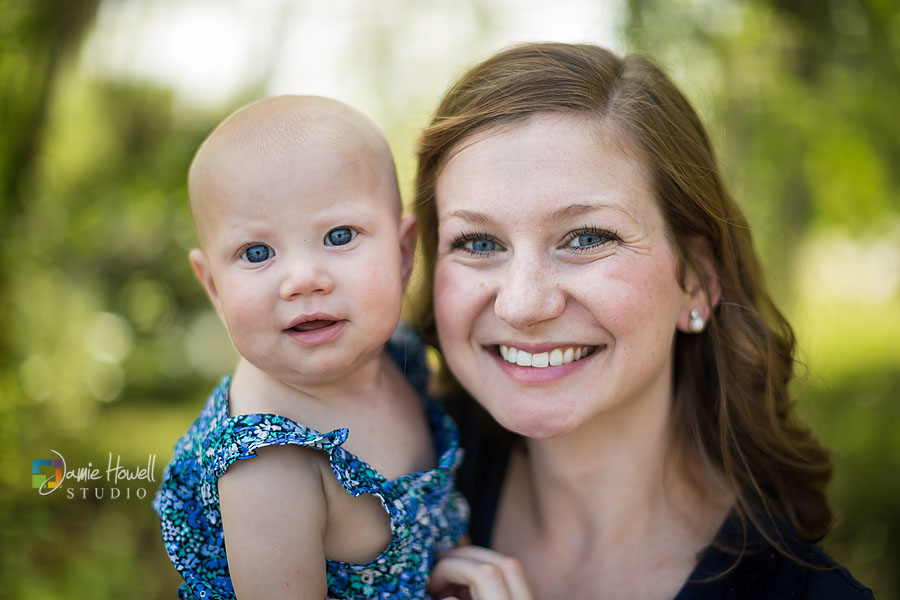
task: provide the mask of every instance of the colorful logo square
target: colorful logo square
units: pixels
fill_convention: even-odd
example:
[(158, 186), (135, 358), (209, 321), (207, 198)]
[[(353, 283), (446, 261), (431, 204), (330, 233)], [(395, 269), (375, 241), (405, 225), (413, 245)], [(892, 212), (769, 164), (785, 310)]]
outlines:
[[(32, 487), (35, 489), (43, 489), (45, 485), (49, 489), (54, 489), (63, 481), (63, 461), (60, 459), (34, 459), (32, 462)], [(49, 467), (53, 474), (49, 475), (41, 472), (42, 467)]]

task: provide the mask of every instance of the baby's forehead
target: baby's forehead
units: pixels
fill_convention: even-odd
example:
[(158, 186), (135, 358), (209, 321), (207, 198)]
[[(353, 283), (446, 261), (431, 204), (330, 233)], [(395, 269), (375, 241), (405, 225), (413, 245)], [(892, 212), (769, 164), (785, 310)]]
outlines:
[(317, 158), (330, 157), (337, 162), (343, 162), (355, 168), (372, 169), (378, 179), (384, 179), (396, 188), (396, 177), (392, 155), (383, 133), (364, 115), (336, 100), (307, 96), (286, 96), (266, 99), (239, 110), (221, 123), (200, 148), (190, 168), (189, 181), (192, 210), (196, 218), (211, 198), (210, 190), (228, 183), (229, 178), (248, 169), (290, 169), (306, 156), (316, 153)]
[(238, 110), (221, 124), (202, 146), (197, 158), (202, 159), (206, 153), (215, 158), (218, 150), (240, 149), (252, 154), (263, 155), (275, 155), (321, 145), (338, 146), (348, 153), (358, 153), (369, 152), (376, 155), (384, 152), (390, 160), (390, 152), (382, 132), (366, 117), (357, 111), (335, 100), (309, 96), (287, 96), (266, 99)]

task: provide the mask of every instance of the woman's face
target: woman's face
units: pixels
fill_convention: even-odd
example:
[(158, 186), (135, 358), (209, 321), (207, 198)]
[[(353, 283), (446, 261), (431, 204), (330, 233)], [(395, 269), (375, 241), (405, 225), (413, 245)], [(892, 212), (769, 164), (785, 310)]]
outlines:
[(594, 120), (542, 113), (508, 130), (492, 130), (464, 141), (439, 174), (436, 186), (439, 242), (434, 286), (437, 333), (448, 365), (459, 381), (505, 428), (529, 437), (547, 437), (575, 430), (603, 414), (637, 417), (644, 411), (668, 410), (672, 392), (672, 352), (676, 327), (686, 328), (693, 302), (676, 277), (677, 260), (667, 239), (665, 224), (652, 193), (649, 176), (640, 161), (604, 139)]

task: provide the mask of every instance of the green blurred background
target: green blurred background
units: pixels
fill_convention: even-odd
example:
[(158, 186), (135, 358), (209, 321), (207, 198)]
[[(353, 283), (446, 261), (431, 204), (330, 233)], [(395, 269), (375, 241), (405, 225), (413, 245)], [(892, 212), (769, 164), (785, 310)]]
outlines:
[[(43, 497), (31, 485), (31, 461), (64, 455), (69, 470), (91, 464), (105, 470), (110, 455), (132, 469), (156, 455), (155, 480), (213, 384), (234, 363), (233, 349), (189, 269), (187, 253), (194, 243), (185, 194), (185, 170), (199, 142), (226, 113), (251, 100), (274, 93), (316, 93), (339, 97), (367, 113), (386, 129), (394, 148), (406, 197), (410, 196), (415, 138), (446, 87), (465, 67), (513, 42), (531, 40), (592, 41), (623, 51), (650, 52), (672, 74), (705, 117), (731, 184), (750, 217), (774, 292), (797, 328), (803, 366), (795, 385), (798, 408), (835, 454), (838, 469), (829, 494), (840, 521), (824, 544), (882, 599), (900, 597), (900, 201), (900, 11), (893, 0), (592, 0), (344, 0), (332, 2), (189, 0), (0, 0), (0, 542), (0, 598), (172, 598), (179, 579), (167, 561), (149, 502), (158, 483), (120, 482), (115, 500), (107, 482), (73, 483)], [(106, 487), (103, 499), (95, 499), (94, 486)]]

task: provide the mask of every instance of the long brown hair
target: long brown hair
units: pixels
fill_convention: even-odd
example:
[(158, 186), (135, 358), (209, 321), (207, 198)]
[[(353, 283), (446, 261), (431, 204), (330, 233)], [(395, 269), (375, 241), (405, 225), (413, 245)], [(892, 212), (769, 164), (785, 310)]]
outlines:
[(712, 284), (695, 249), (699, 238), (708, 248), (721, 291), (721, 300), (711, 312), (709, 324), (701, 334), (676, 333), (673, 417), (679, 442), (726, 475), (737, 498), (735, 509), (742, 519), (747, 518), (771, 543), (783, 548), (776, 522), (788, 522), (802, 540), (817, 541), (826, 534), (833, 520), (823, 491), (833, 472), (829, 454), (795, 418), (787, 385), (793, 374), (795, 340), (792, 329), (769, 296), (745, 217), (723, 184), (713, 149), (699, 117), (678, 89), (650, 59), (632, 54), (623, 58), (597, 46), (543, 43), (522, 45), (505, 50), (472, 68), (447, 92), (420, 141), (415, 205), (420, 231), (424, 271), (418, 323), (428, 341), (436, 345), (432, 296), (437, 238), (435, 181), (450, 152), (476, 133), (515, 124), (539, 113), (568, 113), (595, 117), (637, 151), (652, 174), (656, 198), (667, 224), (669, 237), (678, 257), (682, 283), (687, 269), (699, 274), (708, 293)]

